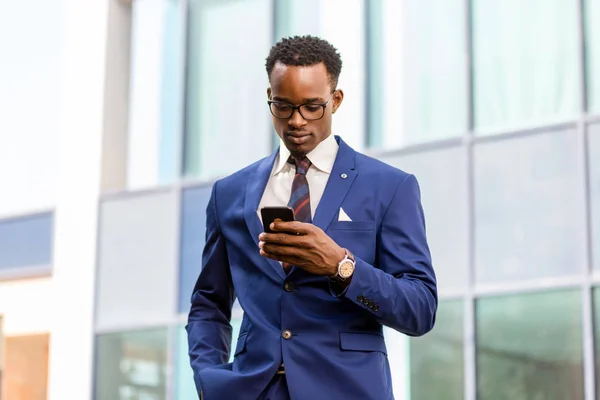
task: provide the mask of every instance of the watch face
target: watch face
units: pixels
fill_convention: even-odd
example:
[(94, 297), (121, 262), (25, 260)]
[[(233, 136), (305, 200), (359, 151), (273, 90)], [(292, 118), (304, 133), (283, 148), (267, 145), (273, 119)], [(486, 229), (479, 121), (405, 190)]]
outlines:
[(345, 263), (341, 265), (340, 270), (339, 272), (341, 277), (345, 279), (351, 276), (354, 270), (354, 264), (351, 262), (345, 262)]

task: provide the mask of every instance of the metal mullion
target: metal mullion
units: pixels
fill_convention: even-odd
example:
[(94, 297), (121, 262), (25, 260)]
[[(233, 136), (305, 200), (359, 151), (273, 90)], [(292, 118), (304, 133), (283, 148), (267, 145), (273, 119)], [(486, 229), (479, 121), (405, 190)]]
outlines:
[(476, 297), (483, 297), (526, 293), (531, 292), (536, 292), (560, 289), (581, 288), (586, 281), (586, 277), (582, 274), (573, 276), (559, 276), (548, 278), (536, 278), (526, 281), (517, 281), (518, 278), (503, 283), (491, 284), (480, 284), (475, 287), (475, 291)]
[(594, 114), (587, 114), (585, 117), (585, 122), (587, 122), (587, 124), (600, 123), (600, 114), (596, 114), (598, 113)]
[(488, 143), (501, 141), (546, 134), (553, 132), (559, 132), (574, 129), (578, 126), (578, 121), (567, 121), (565, 122), (543, 125), (527, 128), (523, 128), (511, 130), (507, 130), (501, 133), (489, 134), (474, 137), (474, 141), (477, 143)]
[(181, 236), (183, 189), (181, 183), (182, 177), (186, 175), (185, 166), (185, 146), (187, 142), (187, 112), (189, 73), (188, 69), (189, 41), (189, 32), (190, 4), (189, 0), (179, 0), (181, 7), (181, 33), (182, 37), (181, 66), (181, 89), (180, 93), (183, 110), (181, 117), (179, 133), (180, 137), (179, 144), (177, 151), (178, 175), (175, 183), (172, 187), (176, 191), (175, 222), (177, 227), (175, 235), (176, 248), (174, 260), (177, 277), (174, 282), (175, 289), (172, 293), (175, 297), (173, 314), (167, 330), (166, 390), (167, 399), (177, 399), (176, 372), (176, 362), (178, 355), (178, 335), (179, 323), (178, 319), (181, 269), (180, 261), (181, 255)]
[(464, 142), (464, 137), (469, 133), (464, 133), (458, 136), (430, 141), (406, 145), (400, 148), (390, 149), (373, 148), (367, 149), (366, 154), (375, 158), (402, 156), (413, 154), (421, 154), (427, 152), (446, 149), (461, 146)]
[(464, 0), (465, 14), (466, 67), (467, 81), (467, 134), (464, 138), (464, 149), (466, 153), (466, 163), (467, 185), (467, 200), (468, 237), (467, 244), (468, 254), (467, 288), (464, 301), (463, 331), (464, 355), (464, 399), (469, 400), (477, 400), (477, 369), (476, 346), (476, 303), (474, 287), (476, 280), (475, 233), (475, 175), (474, 168), (475, 122), (474, 74), (473, 67), (473, 29), (472, 0)]
[(181, 248), (182, 224), (183, 218), (182, 214), (183, 208), (182, 204), (183, 200), (183, 188), (180, 184), (175, 186), (176, 194), (176, 211), (175, 222), (177, 227), (174, 240), (175, 244), (174, 261), (177, 277), (174, 281), (174, 286), (173, 295), (175, 296), (174, 307), (168, 327), (167, 360), (167, 386), (166, 390), (167, 394), (167, 399), (176, 399), (176, 374), (175, 367), (178, 354), (178, 342), (177, 337), (179, 326), (179, 300), (181, 288), (180, 286), (181, 278)]
[(582, 314), (584, 393), (585, 400), (592, 400), (596, 399), (595, 366), (594, 320), (592, 288), (593, 274), (591, 232), (591, 210), (589, 177), (586, 114), (587, 103), (586, 84), (585, 24), (584, 17), (584, 0), (576, 0), (578, 28), (577, 36), (578, 42), (578, 58), (579, 66), (578, 70), (579, 76), (578, 82), (579, 88), (579, 104), (580, 118), (577, 125), (576, 133), (580, 155), (579, 174), (584, 191), (583, 222), (585, 229), (585, 236), (584, 245), (586, 258), (585, 278), (582, 288)]
[(33, 208), (29, 210), (25, 211), (12, 212), (4, 213), (0, 213), (0, 222), (4, 222), (8, 221), (21, 219), (55, 213), (56, 207), (46, 207), (44, 208)]
[(172, 400), (176, 399), (176, 386), (175, 382), (176, 378), (176, 369), (177, 345), (177, 326), (172, 323), (167, 326), (167, 346), (166, 359), (165, 384), (166, 400)]

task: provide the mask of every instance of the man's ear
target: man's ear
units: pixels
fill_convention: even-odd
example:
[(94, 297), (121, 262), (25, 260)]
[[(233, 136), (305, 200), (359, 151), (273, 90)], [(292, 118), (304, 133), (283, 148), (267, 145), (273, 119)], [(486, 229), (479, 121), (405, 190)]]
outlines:
[(333, 104), (332, 109), (332, 113), (335, 113), (342, 103), (343, 102), (344, 94), (342, 90), (341, 89), (337, 89), (332, 98)]
[(267, 92), (268, 100), (271, 100), (271, 94), (272, 92), (270, 86), (268, 89), (267, 87)]

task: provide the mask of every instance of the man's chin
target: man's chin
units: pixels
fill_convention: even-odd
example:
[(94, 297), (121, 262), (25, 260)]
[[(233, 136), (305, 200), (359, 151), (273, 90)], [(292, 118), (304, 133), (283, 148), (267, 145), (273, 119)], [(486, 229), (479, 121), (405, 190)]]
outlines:
[(312, 141), (300, 144), (291, 143), (287, 141), (284, 142), (284, 143), (286, 147), (292, 155), (296, 157), (300, 156), (304, 156), (314, 149), (314, 145)]

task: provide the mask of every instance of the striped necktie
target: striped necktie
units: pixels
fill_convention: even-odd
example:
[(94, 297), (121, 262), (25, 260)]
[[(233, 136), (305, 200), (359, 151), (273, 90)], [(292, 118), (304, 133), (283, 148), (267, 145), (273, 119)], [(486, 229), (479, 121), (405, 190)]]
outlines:
[(306, 174), (311, 164), (307, 157), (297, 158), (289, 157), (288, 162), (296, 166), (296, 173), (293, 180), (291, 194), (288, 206), (294, 210), (295, 219), (301, 222), (312, 223), (310, 200), (309, 186), (307, 181)]
[[(295, 220), (301, 222), (312, 223), (309, 188), (306, 174), (311, 164), (307, 157), (297, 158), (290, 157), (287, 162), (296, 166), (296, 172), (292, 184), (291, 196), (288, 204), (294, 211)], [(285, 272), (289, 273), (292, 267), (289, 263), (283, 262), (282, 265)]]

